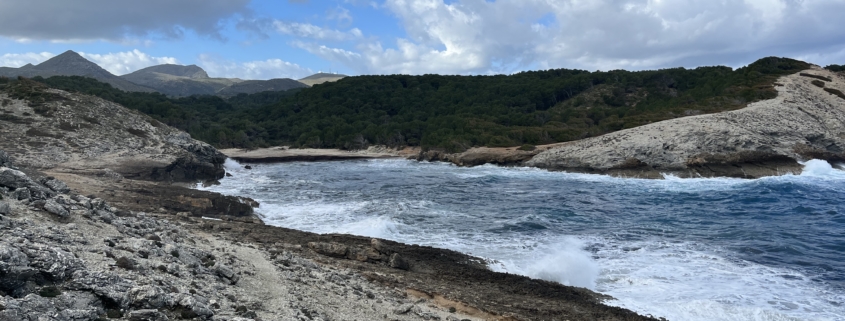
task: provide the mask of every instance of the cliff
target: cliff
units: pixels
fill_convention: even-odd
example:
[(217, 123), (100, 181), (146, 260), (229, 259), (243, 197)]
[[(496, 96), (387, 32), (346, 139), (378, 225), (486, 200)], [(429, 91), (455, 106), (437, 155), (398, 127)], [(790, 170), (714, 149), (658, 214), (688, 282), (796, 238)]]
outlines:
[(0, 134), (4, 139), (0, 140), (0, 148), (13, 155), (20, 166), (63, 172), (93, 173), (156, 181), (177, 182), (193, 182), (199, 180), (214, 180), (224, 177), (222, 165), (226, 157), (208, 144), (194, 140), (187, 134), (157, 121), (147, 116), (102, 99), (48, 88), (38, 83), (26, 79), (0, 85)]

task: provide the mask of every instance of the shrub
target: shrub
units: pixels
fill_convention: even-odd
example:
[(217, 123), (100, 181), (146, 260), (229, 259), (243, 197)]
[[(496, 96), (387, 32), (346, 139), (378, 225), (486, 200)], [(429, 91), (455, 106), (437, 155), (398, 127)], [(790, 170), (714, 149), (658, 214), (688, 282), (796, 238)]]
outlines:
[(536, 149), (536, 146), (534, 145), (529, 144), (525, 144), (521, 146), (520, 145), (519, 150), (528, 151), (532, 151)]
[(832, 80), (833, 79), (823, 76), (806, 73), (800, 73), (799, 75), (801, 76), (823, 80), (827, 82), (831, 82)]
[(844, 94), (840, 91), (836, 89), (828, 88), (824, 88), (825, 91), (829, 93), (833, 94), (843, 99), (845, 99), (845, 94)]
[(825, 86), (825, 83), (819, 80), (813, 80), (811, 83), (816, 86), (822, 88), (826, 87)]
[(56, 297), (62, 294), (61, 290), (58, 288), (54, 286), (43, 287), (39, 292), (40, 297), (46, 297), (51, 298)]
[(116, 265), (121, 268), (128, 270), (133, 270), (135, 267), (135, 263), (130, 259), (124, 256), (125, 257), (121, 257), (116, 260)]

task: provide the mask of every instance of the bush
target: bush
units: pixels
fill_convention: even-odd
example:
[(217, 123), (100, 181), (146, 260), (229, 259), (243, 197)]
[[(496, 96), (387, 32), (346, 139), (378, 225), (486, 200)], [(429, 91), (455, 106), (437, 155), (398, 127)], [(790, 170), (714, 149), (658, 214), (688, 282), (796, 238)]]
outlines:
[(826, 66), (825, 69), (835, 72), (840, 72), (845, 71), (845, 65), (840, 65), (833, 64)]
[(521, 146), (520, 145), (519, 150), (528, 151), (532, 151), (536, 149), (536, 146), (529, 144), (525, 144)]
[(829, 93), (833, 94), (843, 99), (845, 99), (845, 94), (844, 94), (840, 91), (836, 89), (828, 88), (824, 88), (825, 91)]
[(815, 80), (811, 81), (812, 84), (818, 87), (823, 88), (825, 87), (825, 83), (819, 80)]
[(62, 294), (61, 290), (58, 288), (54, 286), (48, 286), (43, 288), (39, 291), (39, 295), (42, 297), (46, 297), (51, 298), (56, 297)]
[(133, 270), (135, 267), (135, 263), (130, 259), (126, 257), (121, 257), (116, 260), (116, 265), (121, 268), (128, 270)]
[(827, 82), (831, 82), (832, 80), (833, 79), (823, 76), (806, 73), (801, 73), (798, 75), (802, 76), (822, 80)]

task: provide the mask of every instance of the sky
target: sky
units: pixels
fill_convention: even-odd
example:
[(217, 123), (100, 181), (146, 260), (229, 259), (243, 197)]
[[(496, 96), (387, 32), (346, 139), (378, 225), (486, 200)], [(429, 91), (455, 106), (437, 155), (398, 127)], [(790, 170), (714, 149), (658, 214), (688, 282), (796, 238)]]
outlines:
[(521, 71), (560, 68), (594, 70), (628, 69), (633, 70), (720, 65), (739, 67), (766, 56), (791, 57), (820, 65), (845, 64), (845, 0), (379, 0), (143, 0), (0, 0), (0, 66), (18, 67), (29, 63), (36, 64), (71, 49), (119, 76), (149, 66), (166, 63), (195, 64), (205, 69), (210, 76), (250, 79), (291, 78), (298, 79), (320, 71), (352, 75), (375, 74), (450, 74), (469, 75), (508, 74)]

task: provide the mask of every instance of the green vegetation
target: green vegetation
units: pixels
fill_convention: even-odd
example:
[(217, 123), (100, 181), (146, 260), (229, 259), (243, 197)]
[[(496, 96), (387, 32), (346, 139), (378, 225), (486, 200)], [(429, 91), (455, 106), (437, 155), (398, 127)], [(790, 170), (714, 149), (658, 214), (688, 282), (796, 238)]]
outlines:
[(822, 88), (824, 88), (825, 87), (825, 83), (823, 81), (817, 80), (812, 80), (811, 83), (816, 86)]
[(825, 91), (829, 93), (837, 96), (843, 99), (845, 99), (845, 93), (843, 93), (840, 91), (836, 89), (828, 88), (824, 88)]
[(801, 73), (798, 75), (802, 76), (817, 79), (822, 80), (827, 82), (831, 82), (832, 80), (831, 78), (823, 76), (806, 73)]
[(777, 77), (810, 68), (807, 63), (789, 59), (769, 57), (737, 70), (725, 67), (680, 68), (634, 72), (619, 70), (600, 72), (561, 69), (524, 72), (512, 75), (475, 76), (405, 75), (347, 77), (337, 82), (321, 84), (307, 89), (237, 96), (227, 99), (211, 96), (197, 96), (175, 99), (159, 94), (123, 92), (91, 79), (71, 77), (32, 78), (52, 87), (95, 95), (143, 112), (162, 122), (189, 132), (193, 137), (220, 147), (261, 147), (275, 145), (289, 145), (300, 147), (358, 149), (374, 143), (395, 146), (407, 145), (458, 151), (474, 146), (527, 146), (574, 140), (677, 117), (739, 109), (751, 102), (776, 97), (773, 84)]
[(825, 69), (835, 72), (840, 72), (845, 71), (845, 65), (839, 65), (833, 64), (825, 67)]

